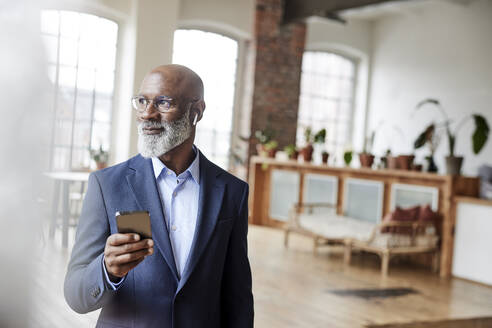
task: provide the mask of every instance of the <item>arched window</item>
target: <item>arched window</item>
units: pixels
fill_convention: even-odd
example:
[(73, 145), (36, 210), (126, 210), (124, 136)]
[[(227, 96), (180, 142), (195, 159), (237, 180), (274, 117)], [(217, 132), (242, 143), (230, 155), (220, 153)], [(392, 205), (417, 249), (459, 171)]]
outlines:
[(306, 51), (303, 56), (301, 80), (301, 87), (298, 117), (297, 144), (304, 145), (304, 129), (309, 125), (314, 133), (323, 128), (326, 128), (326, 136), (325, 149), (332, 155), (340, 156), (344, 148), (351, 140), (356, 74), (356, 63), (351, 59), (333, 53), (314, 51)]
[(43, 10), (41, 14), (42, 34), (47, 53), (49, 78), (53, 86), (53, 110), (54, 126), (52, 138), (52, 152), (50, 168), (54, 170), (69, 170), (89, 167), (91, 163), (89, 149), (96, 149), (102, 146), (104, 150), (109, 150), (111, 138), (111, 123), (118, 26), (115, 22), (93, 15), (69, 11), (49, 10)]
[(184, 65), (195, 71), (203, 80), (205, 87), (205, 98), (206, 108), (203, 118), (198, 124), (195, 142), (204, 154), (222, 168), (227, 169), (229, 164), (232, 130), (235, 87), (238, 50), (238, 42), (232, 39), (219, 34), (197, 30), (191, 30), (179, 29), (174, 32), (173, 63)]

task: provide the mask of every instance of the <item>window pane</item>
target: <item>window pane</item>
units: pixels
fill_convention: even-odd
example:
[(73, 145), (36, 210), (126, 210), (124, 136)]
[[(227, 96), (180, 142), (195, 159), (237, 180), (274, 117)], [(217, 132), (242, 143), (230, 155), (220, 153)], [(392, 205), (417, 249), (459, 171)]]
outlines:
[(111, 139), (110, 130), (110, 124), (106, 123), (98, 122), (94, 122), (93, 124), (92, 139), (92, 143), (91, 147), (94, 148), (99, 148), (100, 145), (102, 145), (103, 149), (109, 149), (110, 137)]
[(54, 10), (46, 10), (42, 12), (41, 17), (41, 29), (42, 33), (57, 35), (58, 34), (59, 24), (59, 15), (58, 11)]
[(70, 148), (68, 147), (55, 147), (53, 152), (54, 154), (53, 162), (53, 166), (54, 170), (69, 170), (70, 168), (69, 162), (70, 158)]
[(69, 120), (57, 120), (55, 123), (55, 145), (60, 146), (70, 146), (71, 144), (71, 140), (72, 122)]
[(112, 94), (114, 85), (114, 75), (113, 71), (98, 70), (96, 73), (96, 89), (97, 93)]
[(109, 123), (111, 118), (112, 108), (112, 97), (110, 97), (104, 94), (96, 94), (94, 120), (101, 122), (104, 122)]
[(88, 150), (89, 149), (82, 149), (74, 148), (72, 154), (72, 169), (81, 169), (90, 167), (90, 154)]
[(91, 127), (91, 123), (89, 122), (76, 122), (74, 128), (74, 133), (73, 146), (80, 147), (87, 147), (87, 149), (90, 143), (91, 131), (90, 132)]
[(76, 12), (66, 11), (62, 11), (60, 17), (60, 34), (65, 37), (76, 39), (79, 37), (80, 21), (80, 14)]
[(79, 68), (77, 72), (77, 88), (78, 90), (91, 91), (94, 89), (95, 83), (95, 74), (93, 69), (89, 69)]
[(51, 63), (56, 63), (57, 61), (58, 41), (58, 40), (57, 36), (47, 35), (43, 35), (43, 41), (46, 53), (46, 57), (48, 62)]
[(74, 89), (75, 87), (76, 79), (76, 75), (77, 73), (75, 68), (74, 67), (70, 67), (60, 66), (59, 69), (59, 86), (65, 88), (70, 89)]
[(76, 103), (76, 119), (79, 120), (90, 122), (92, 117), (93, 99), (93, 94), (92, 90), (90, 91), (82, 90), (78, 90), (77, 98)]
[(60, 38), (60, 59), (59, 63), (62, 65), (76, 66), (77, 64), (77, 59), (78, 43), (76, 39), (66, 38), (67, 37), (64, 37)]
[(57, 119), (73, 120), (73, 110), (75, 95), (75, 90), (67, 88), (58, 88), (57, 111)]

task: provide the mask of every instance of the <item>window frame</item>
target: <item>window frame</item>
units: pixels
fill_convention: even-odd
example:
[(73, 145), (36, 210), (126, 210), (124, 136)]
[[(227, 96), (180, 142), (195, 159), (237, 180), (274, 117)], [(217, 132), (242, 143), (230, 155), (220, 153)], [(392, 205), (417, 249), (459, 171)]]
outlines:
[[(114, 142), (114, 131), (113, 120), (115, 116), (115, 111), (118, 93), (119, 93), (117, 79), (119, 71), (120, 59), (121, 35), (123, 27), (119, 17), (109, 17), (105, 13), (84, 10), (76, 6), (72, 8), (71, 6), (60, 8), (43, 8), (42, 11), (58, 11), (58, 29), (57, 34), (48, 33), (43, 31), (39, 32), (41, 36), (53, 36), (57, 38), (56, 62), (48, 61), (48, 66), (55, 66), (55, 74), (53, 84), (52, 105), (52, 121), (53, 127), (50, 139), (49, 158), (49, 170), (55, 170), (55, 159), (54, 157), (56, 149), (69, 149), (68, 167), (66, 169), (70, 171), (76, 169), (84, 168), (82, 167), (74, 166), (73, 159), (74, 150), (90, 149), (94, 149), (94, 142), (93, 133), (95, 124), (100, 123), (108, 126), (109, 130), (108, 143), (108, 149), (104, 149), (112, 154), (111, 150)], [(112, 85), (112, 92), (108, 93), (111, 104), (108, 112), (110, 117), (108, 122), (100, 121), (95, 119), (96, 99), (96, 89), (97, 69), (93, 67), (94, 73), (94, 86), (89, 90), (91, 101), (90, 118), (77, 119), (77, 98), (80, 91), (77, 85), (77, 81), (79, 70), (79, 49), (77, 49), (77, 62), (73, 66), (60, 63), (60, 47), (63, 36), (61, 32), (61, 13), (66, 12), (95, 16), (98, 19), (104, 19), (116, 24), (116, 37), (114, 45), (114, 63)], [(73, 104), (71, 105), (72, 115), (71, 119), (62, 118), (58, 117), (60, 85), (59, 79), (60, 67), (69, 67), (75, 69), (75, 80), (73, 90)], [(90, 123), (89, 136), (89, 144), (83, 146), (74, 144), (75, 127), (79, 123)], [(57, 124), (63, 121), (71, 121), (70, 141), (70, 145), (60, 144), (56, 143)], [(75, 40), (78, 48), (80, 45), (80, 34)], [(88, 166), (91, 167), (91, 159)]]
[[(348, 131), (347, 129), (346, 143), (353, 144), (355, 120), (354, 117), (356, 111), (357, 93), (359, 81), (360, 69), (360, 59), (355, 56), (349, 54), (345, 52), (334, 49), (331, 47), (317, 47), (313, 48), (305, 48), (303, 55), (307, 53), (321, 53), (335, 55), (341, 57), (346, 60), (352, 63), (354, 69), (353, 72), (353, 81), (350, 94), (351, 94), (350, 101), (350, 119), (347, 125)], [(302, 91), (300, 87), (299, 98), (299, 111), (300, 111)], [(339, 147), (335, 139), (334, 143), (335, 151)], [(303, 139), (303, 137), (296, 136), (296, 143), (301, 139)], [(299, 117), (299, 113), (298, 115), (297, 124), (300, 125)], [(303, 72), (301, 66), (301, 81)], [(340, 98), (338, 97), (336, 102), (340, 102)], [(335, 119), (337, 123), (339, 119)], [(343, 148), (345, 146), (339, 146)], [(335, 153), (334, 155), (340, 155)], [(325, 76), (327, 74), (322, 74)], [(314, 133), (317, 131), (313, 131)]]

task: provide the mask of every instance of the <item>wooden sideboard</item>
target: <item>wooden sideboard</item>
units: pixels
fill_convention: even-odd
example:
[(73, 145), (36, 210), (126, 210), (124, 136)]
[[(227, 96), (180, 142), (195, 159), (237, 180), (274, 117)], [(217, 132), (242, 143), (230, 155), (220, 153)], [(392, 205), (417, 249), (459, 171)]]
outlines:
[(338, 214), (344, 214), (344, 207), (346, 182), (351, 179), (357, 179), (380, 182), (383, 187), (382, 192), (381, 217), (391, 211), (392, 187), (401, 184), (435, 188), (438, 192), (436, 207), (442, 218), (440, 272), (440, 277), (449, 277), (451, 273), (454, 239), (455, 215), (455, 205), (453, 200), (455, 196), (466, 196), (477, 197), (479, 189), (479, 178), (471, 177), (444, 175), (432, 173), (400, 170), (359, 168), (335, 167), (291, 160), (282, 161), (271, 158), (255, 156), (250, 160), (249, 181), (250, 188), (249, 201), (249, 223), (254, 224), (283, 228), (287, 222), (270, 217), (270, 209), (272, 190), (272, 173), (276, 170), (287, 172), (294, 172), (299, 175), (298, 190), (296, 202), (303, 202), (305, 180), (305, 176), (309, 174), (325, 175), (336, 178), (337, 184), (336, 210)]

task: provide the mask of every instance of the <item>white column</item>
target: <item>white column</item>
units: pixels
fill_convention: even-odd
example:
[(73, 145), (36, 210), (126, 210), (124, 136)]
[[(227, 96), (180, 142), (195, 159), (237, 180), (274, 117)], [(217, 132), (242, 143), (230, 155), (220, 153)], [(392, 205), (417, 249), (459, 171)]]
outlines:
[[(134, 0), (135, 12), (135, 23), (136, 29), (134, 81), (133, 92), (136, 94), (145, 75), (154, 67), (163, 64), (171, 63), (172, 57), (173, 36), (176, 28), (179, 14), (179, 0)], [(129, 147), (129, 158), (137, 153), (137, 141), (138, 137), (134, 112), (131, 116)], [(130, 106), (130, 99), (128, 99), (128, 109)], [(122, 71), (126, 68), (121, 67)]]

